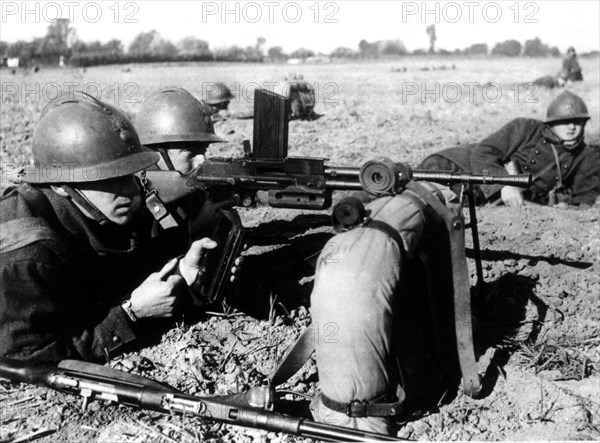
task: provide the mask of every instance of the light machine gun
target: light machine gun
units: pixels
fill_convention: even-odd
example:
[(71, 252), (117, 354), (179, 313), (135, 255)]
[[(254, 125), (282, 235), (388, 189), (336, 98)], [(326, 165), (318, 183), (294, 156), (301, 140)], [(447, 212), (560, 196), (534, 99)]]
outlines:
[(169, 414), (175, 413), (199, 417), (214, 421), (328, 441), (397, 441), (398, 439), (384, 435), (345, 428), (281, 414), (262, 409), (236, 404), (235, 396), (209, 397), (197, 397), (183, 393), (172, 387), (138, 375), (131, 374), (96, 364), (72, 360), (63, 360), (56, 366), (40, 366), (23, 361), (0, 357), (0, 377), (8, 379), (14, 382), (30, 383), (70, 394), (83, 396), (85, 407), (90, 400), (99, 399)]
[[(244, 155), (239, 158), (210, 158), (186, 176), (175, 171), (150, 170), (145, 172), (145, 191), (159, 202), (154, 211), (159, 221), (168, 216), (161, 203), (170, 203), (198, 191), (224, 185), (232, 189), (240, 206), (249, 207), (255, 205), (257, 191), (267, 191), (269, 205), (276, 208), (323, 210), (331, 207), (333, 191), (365, 191), (376, 196), (398, 193), (411, 181), (429, 181), (447, 185), (462, 184), (461, 202), (468, 203), (470, 214), (470, 223), (466, 226), (472, 229), (478, 280), (479, 285), (483, 280), (480, 258), (475, 206), (471, 190), (473, 185), (497, 184), (524, 188), (531, 186), (531, 175), (495, 175), (437, 171), (414, 170), (404, 163), (395, 163), (388, 159), (371, 160), (360, 166), (338, 166), (330, 164), (326, 158), (296, 157), (288, 156), (289, 99), (270, 91), (256, 89), (254, 100), (253, 144), (251, 148), (248, 141), (244, 141)], [(236, 240), (220, 256), (220, 263), (212, 267), (226, 272), (233, 260), (239, 253), (243, 239), (243, 231), (240, 226), (229, 224)], [(207, 298), (210, 302), (220, 299), (227, 279), (217, 278), (218, 284), (213, 283)]]

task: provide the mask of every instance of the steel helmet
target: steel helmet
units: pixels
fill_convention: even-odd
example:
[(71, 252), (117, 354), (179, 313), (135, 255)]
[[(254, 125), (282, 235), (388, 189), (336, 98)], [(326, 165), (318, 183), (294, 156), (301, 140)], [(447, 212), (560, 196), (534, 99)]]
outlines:
[(209, 83), (204, 85), (204, 97), (203, 101), (208, 104), (215, 105), (226, 102), (231, 101), (234, 97), (229, 88), (223, 83), (217, 82), (219, 83)]
[(578, 96), (568, 91), (564, 91), (555, 98), (550, 104), (547, 111), (546, 123), (567, 120), (583, 119), (587, 120), (590, 119), (587, 106), (583, 100)]
[(180, 88), (172, 88), (163, 90), (147, 99), (142, 105), (135, 121), (140, 137), (141, 143), (145, 145), (174, 142), (224, 142), (225, 140), (215, 135), (210, 111), (207, 106), (187, 91)]
[(40, 120), (34, 131), (32, 143), (32, 153), (35, 167), (27, 167), (21, 174), (20, 181), (36, 183), (63, 183), (97, 181), (129, 175), (154, 165), (159, 159), (158, 154), (142, 146), (135, 128), (123, 112), (81, 91), (71, 91), (48, 103), (42, 111)]

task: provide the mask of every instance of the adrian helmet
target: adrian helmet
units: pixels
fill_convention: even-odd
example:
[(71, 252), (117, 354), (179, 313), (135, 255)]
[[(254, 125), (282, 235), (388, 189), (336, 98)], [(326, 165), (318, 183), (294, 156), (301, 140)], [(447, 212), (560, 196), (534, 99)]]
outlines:
[(568, 91), (564, 91), (555, 98), (549, 105), (545, 122), (549, 123), (558, 121), (582, 119), (586, 120), (590, 119), (588, 109), (584, 101), (578, 96)]
[(213, 105), (217, 105), (222, 103), (231, 101), (234, 97), (229, 88), (223, 83), (218, 82), (216, 83), (208, 83), (204, 85), (204, 96), (203, 101), (208, 104)]
[(37, 183), (63, 183), (97, 181), (134, 174), (155, 164), (159, 158), (158, 154), (142, 146), (135, 128), (123, 112), (81, 91), (69, 91), (46, 105), (42, 111), (40, 120), (34, 131), (32, 143), (32, 153), (35, 164), (35, 174), (26, 168), (22, 181)]
[(214, 129), (211, 117), (211, 112), (206, 105), (197, 99), (189, 92), (181, 88), (169, 88), (161, 91), (151, 96), (143, 103), (135, 121), (140, 136), (141, 144), (146, 145), (174, 142), (224, 142), (225, 140), (215, 135)]

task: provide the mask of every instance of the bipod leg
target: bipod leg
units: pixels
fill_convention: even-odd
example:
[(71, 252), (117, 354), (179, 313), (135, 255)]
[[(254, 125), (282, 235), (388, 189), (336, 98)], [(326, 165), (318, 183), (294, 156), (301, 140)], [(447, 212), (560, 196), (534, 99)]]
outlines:
[(481, 254), (478, 231), (478, 223), (475, 204), (474, 196), (472, 188), (473, 185), (470, 183), (466, 192), (468, 201), (469, 211), (469, 222), (467, 226), (471, 229), (473, 243), (473, 247), (476, 269), (477, 280), (476, 287), (478, 294), (481, 295), (484, 287), (484, 279), (482, 265)]

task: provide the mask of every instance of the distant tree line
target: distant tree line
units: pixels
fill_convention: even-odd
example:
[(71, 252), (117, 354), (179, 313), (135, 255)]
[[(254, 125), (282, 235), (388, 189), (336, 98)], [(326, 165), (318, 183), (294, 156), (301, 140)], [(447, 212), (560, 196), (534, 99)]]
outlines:
[[(191, 61), (284, 62), (290, 59), (308, 59), (316, 56), (315, 51), (302, 47), (286, 55), (281, 46), (270, 47), (265, 53), (264, 47), (266, 40), (260, 36), (253, 45), (245, 46), (235, 45), (211, 49), (207, 41), (192, 36), (186, 37), (174, 44), (154, 30), (137, 34), (126, 50), (119, 38), (103, 43), (99, 41), (85, 42), (81, 41), (67, 19), (60, 19), (49, 25), (45, 36), (28, 41), (18, 41), (14, 43), (0, 42), (0, 54), (3, 59), (19, 57), (21, 66), (44, 64), (57, 65), (61, 55), (65, 63), (74, 66), (89, 66), (110, 64)], [(426, 31), (430, 40), (429, 50), (419, 49), (409, 52), (401, 40), (360, 41), (357, 49), (346, 47), (338, 47), (329, 54), (331, 58), (340, 59), (374, 58), (394, 56), (424, 55), (434, 53), (440, 55), (554, 57), (562, 55), (558, 48), (548, 46), (537, 37), (522, 44), (518, 41), (512, 39), (497, 43), (490, 51), (486, 43), (476, 43), (464, 49), (449, 50), (435, 48), (436, 35), (435, 28), (429, 26)]]

